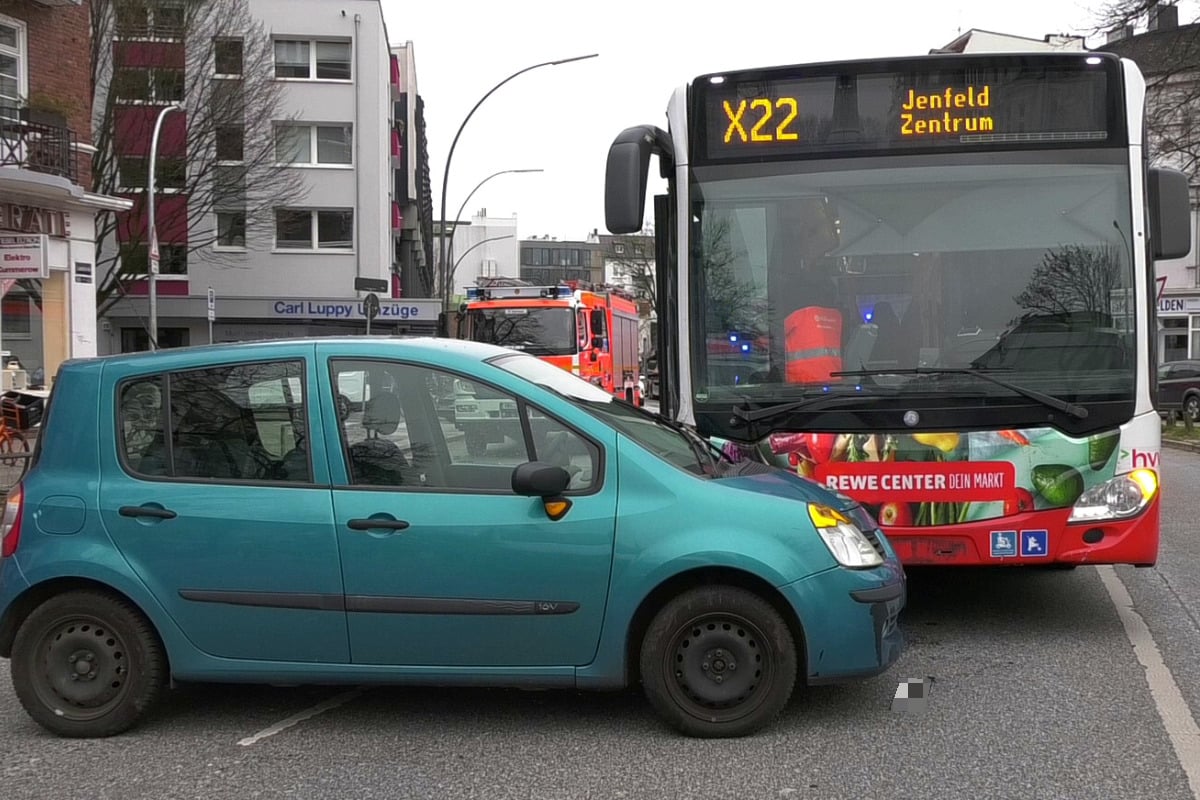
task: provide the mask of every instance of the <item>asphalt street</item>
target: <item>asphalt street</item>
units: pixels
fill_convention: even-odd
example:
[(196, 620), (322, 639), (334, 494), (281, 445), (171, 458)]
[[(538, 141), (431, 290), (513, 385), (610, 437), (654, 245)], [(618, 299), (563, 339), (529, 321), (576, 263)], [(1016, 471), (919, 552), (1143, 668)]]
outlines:
[[(729, 742), (682, 739), (662, 727), (638, 692), (603, 694), (474, 690), (303, 688), (192, 686), (180, 688), (136, 731), (109, 740), (67, 741), (43, 733), (21, 710), (8, 683), (8, 662), (0, 667), (0, 798), (725, 798), (1143, 798), (1195, 800), (1184, 766), (1200, 742), (1187, 739), (1200, 709), (1200, 548), (1195, 532), (1200, 513), (1200, 454), (1165, 451), (1163, 549), (1156, 569), (1082, 568), (1073, 571), (911, 570), (909, 606), (902, 619), (910, 647), (894, 670), (864, 683), (800, 691), (779, 723), (759, 736)], [(1103, 579), (1115, 574), (1153, 638), (1151, 650), (1134, 648)], [(901, 678), (932, 678), (927, 710), (915, 714), (892, 711), (892, 699)], [(1182, 761), (1156, 704), (1156, 695), (1181, 747)], [(1165, 669), (1145, 669), (1146, 652), (1161, 658)], [(1166, 685), (1176, 686), (1183, 699), (1172, 704)]]

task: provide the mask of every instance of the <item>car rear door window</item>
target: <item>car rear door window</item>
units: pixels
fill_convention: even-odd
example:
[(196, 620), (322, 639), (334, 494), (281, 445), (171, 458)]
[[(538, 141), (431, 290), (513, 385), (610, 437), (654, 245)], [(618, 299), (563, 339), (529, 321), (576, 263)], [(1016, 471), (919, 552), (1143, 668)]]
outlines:
[[(311, 483), (312, 477), (306, 442), (307, 409), (303, 389), (303, 362), (288, 361), (233, 365), (173, 373), (125, 382), (119, 390), (119, 411), (123, 453), (127, 467), (135, 474), (182, 479)], [(161, 413), (165, 397), (170, 414)]]

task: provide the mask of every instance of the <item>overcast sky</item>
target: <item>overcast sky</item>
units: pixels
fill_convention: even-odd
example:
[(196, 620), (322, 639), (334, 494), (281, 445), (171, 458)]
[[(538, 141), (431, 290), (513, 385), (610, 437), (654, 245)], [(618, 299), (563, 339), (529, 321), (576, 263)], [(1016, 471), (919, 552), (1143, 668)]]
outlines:
[[(517, 216), (519, 238), (548, 235), (563, 240), (582, 240), (596, 227), (604, 234), (603, 177), (607, 148), (622, 128), (651, 122), (665, 128), (665, 106), (673, 89), (700, 74), (724, 70), (827, 60), (925, 54), (972, 27), (1036, 38), (1052, 33), (1091, 33), (1104, 0), (894, 0), (814, 2), (810, 0), (693, 0), (684, 3), (655, 0), (506, 0), (444, 2), (381, 0), (391, 43), (413, 42), (419, 93), (425, 100), (435, 217), (439, 212), (446, 155), (457, 129), (474, 104), (506, 75), (541, 62), (598, 52), (598, 58), (530, 71), (504, 85), (483, 103), (467, 123), (455, 150), (449, 176), (447, 216), (453, 216), (474, 186), (494, 171), (539, 167), (545, 172), (494, 177), (475, 193), (463, 217), (485, 207), (491, 216)], [(1194, 1), (1181, 3), (1181, 22), (1190, 21)], [(1090, 37), (1093, 47), (1104, 40)]]

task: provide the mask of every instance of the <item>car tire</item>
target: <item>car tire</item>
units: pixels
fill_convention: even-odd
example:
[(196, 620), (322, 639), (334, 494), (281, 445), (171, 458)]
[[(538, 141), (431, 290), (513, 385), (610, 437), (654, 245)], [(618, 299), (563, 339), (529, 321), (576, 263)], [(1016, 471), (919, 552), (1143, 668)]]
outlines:
[(1200, 394), (1190, 394), (1184, 398), (1182, 410), (1182, 414), (1190, 416), (1192, 422), (1200, 422)]
[(769, 603), (751, 592), (731, 586), (705, 586), (686, 591), (667, 602), (651, 621), (643, 640), (640, 657), (641, 678), (645, 694), (660, 716), (679, 732), (698, 738), (725, 738), (749, 735), (771, 723), (787, 704), (796, 682), (798, 663), (795, 641), (786, 621)]
[(37, 607), (21, 624), (14, 641), (11, 662), (12, 681), (16, 695), (28, 714), (40, 725), (61, 737), (92, 738), (116, 735), (134, 726), (159, 698), (167, 682), (168, 670), (164, 650), (150, 623), (132, 605), (103, 593), (79, 591), (54, 596)]

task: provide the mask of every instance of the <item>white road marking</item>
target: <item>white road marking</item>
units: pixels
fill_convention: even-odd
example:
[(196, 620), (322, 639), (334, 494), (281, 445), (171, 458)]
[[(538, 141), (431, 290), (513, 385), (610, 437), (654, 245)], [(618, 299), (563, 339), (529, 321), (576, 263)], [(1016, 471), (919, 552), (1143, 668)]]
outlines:
[(260, 731), (249, 737), (242, 739), (237, 743), (241, 746), (251, 746), (264, 739), (277, 734), (304, 721), (320, 714), (334, 709), (360, 696), (366, 690), (362, 688), (361, 688), (339, 694), (308, 709), (304, 710)]
[(1166, 665), (1147, 625), (1135, 608), (1131, 596), (1112, 566), (1097, 566), (1100, 577), (1117, 611), (1136, 656), (1146, 672), (1146, 678), (1158, 713), (1180, 763), (1186, 775), (1194, 798), (1200, 799), (1200, 730), (1170, 671)]

